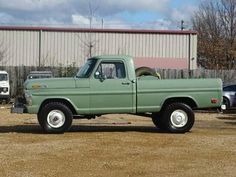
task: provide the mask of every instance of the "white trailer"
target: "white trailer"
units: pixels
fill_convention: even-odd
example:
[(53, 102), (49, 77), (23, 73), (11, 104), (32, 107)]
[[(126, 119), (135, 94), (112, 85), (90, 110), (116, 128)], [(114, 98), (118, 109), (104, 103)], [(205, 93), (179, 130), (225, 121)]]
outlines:
[(10, 98), (10, 90), (9, 77), (8, 73), (5, 71), (0, 71), (0, 101), (6, 100), (6, 102), (8, 102)]

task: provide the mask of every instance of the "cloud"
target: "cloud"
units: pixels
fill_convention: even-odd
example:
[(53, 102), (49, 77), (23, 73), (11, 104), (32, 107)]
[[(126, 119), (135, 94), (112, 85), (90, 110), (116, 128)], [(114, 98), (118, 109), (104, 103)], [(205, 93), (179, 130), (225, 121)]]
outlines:
[(22, 1), (16, 0), (8, 0), (6, 4), (6, 0), (0, 0), (0, 9), (10, 10), (25, 11), (32, 11), (36, 12), (50, 9), (55, 11), (65, 8), (68, 10), (66, 11), (61, 11), (61, 13), (66, 13), (75, 12), (79, 13), (83, 15), (87, 14), (89, 11), (89, 4), (92, 8), (96, 8), (99, 10), (95, 11), (100, 15), (112, 15), (123, 11), (136, 12), (141, 10), (144, 11), (157, 11), (162, 12), (166, 10), (170, 1), (170, 0), (129, 0), (122, 1), (116, 0), (60, 0), (20, 0)]
[(98, 8), (102, 10), (99, 10), (99, 13), (105, 15), (110, 15), (126, 11), (136, 13), (134, 12), (143, 11), (149, 11), (162, 12), (166, 11), (169, 5), (170, 1), (171, 0), (157, 0), (159, 1), (153, 0), (127, 0), (123, 1), (115, 0), (108, 0), (110, 1), (104, 0), (103, 0), (98, 1), (99, 3)]
[(21, 17), (13, 16), (9, 14), (5, 13), (0, 13), (0, 24), (7, 25), (27, 25), (32, 25), (36, 26), (40, 24), (41, 25), (48, 25), (48, 26), (52, 25), (61, 26), (65, 25), (65, 22), (63, 21), (59, 21), (58, 19), (54, 18), (39, 18), (41, 19), (33, 18), (28, 18), (26, 19)]
[(104, 28), (140, 28), (149, 27), (144, 25), (138, 26), (127, 21), (122, 14), (127, 11), (130, 15), (140, 13), (138, 12), (142, 11), (142, 13), (149, 12), (166, 12), (169, 6), (170, 0), (158, 0), (160, 1), (152, 0), (128, 0), (124, 1), (114, 0), (93, 0), (95, 1), (81, 0), (79, 1), (73, 0), (74, 6), (70, 10), (75, 13), (72, 16), (72, 23), (79, 25), (79, 24), (84, 26), (89, 27), (89, 20), (88, 15), (89, 17), (91, 9), (94, 14), (94, 18), (92, 23), (94, 27), (102, 27), (102, 18), (104, 21)]
[(51, 8), (61, 5), (65, 4), (68, 1), (66, 0), (19, 0), (8, 0), (7, 2), (4, 0), (0, 0), (0, 5), (1, 9), (15, 10), (26, 11), (32, 11)]
[(184, 6), (180, 8), (175, 8), (172, 10), (170, 18), (173, 19), (177, 20), (182, 19), (189, 19), (193, 13), (197, 8), (198, 7), (194, 6), (193, 6), (188, 5)]
[[(91, 23), (92, 27), (95, 28), (124, 28), (128, 29), (132, 28), (131, 25), (129, 25), (124, 21), (120, 19), (114, 19), (116, 18), (111, 19), (107, 19), (105, 20), (101, 18), (99, 18), (93, 17)], [(72, 17), (72, 21), (73, 25), (77, 25), (76, 26), (89, 28), (90, 24), (90, 20), (89, 17), (86, 17), (82, 15), (78, 14), (73, 14)]]
[(0, 13), (1, 24), (2, 23), (9, 23), (15, 20), (14, 17), (6, 13)]
[(177, 8), (173, 8), (171, 12), (167, 15), (167, 18), (171, 21), (173, 26), (180, 28), (181, 24), (180, 26), (181, 19), (182, 21), (183, 19), (184, 23), (185, 28), (189, 28), (188, 29), (192, 28), (191, 19), (191, 18), (193, 14), (197, 9), (197, 6), (195, 5), (191, 5), (187, 4)]
[(79, 14), (72, 14), (72, 23), (76, 25), (81, 25), (79, 24), (85, 25), (89, 25), (90, 23), (90, 22), (89, 18), (86, 18), (86, 17)]
[(44, 25), (65, 24), (71, 23), (67, 20), (70, 20), (70, 16), (69, 12), (67, 15), (68, 10), (65, 10), (67, 0), (20, 0), (22, 1), (16, 0), (9, 0), (6, 4), (5, 0), (0, 0), (0, 12), (5, 15), (0, 18), (0, 23), (5, 24), (5, 23), (9, 24), (20, 25), (18, 24), (25, 25), (35, 25), (39, 24)]
[[(98, 27), (99, 29), (102, 25), (102, 19), (104, 19), (104, 28), (151, 28), (166, 29), (169, 25), (173, 25), (173, 21), (177, 21), (189, 19), (194, 8), (193, 6), (187, 5), (175, 7), (171, 7), (171, 0), (106, 0), (20, 0), (7, 0), (0, 0), (0, 23), (31, 25), (74, 25), (84, 27), (89, 27), (89, 17), (91, 8), (94, 14), (93, 19), (93, 27)], [(141, 24), (135, 20), (129, 22), (128, 18), (123, 18), (126, 12), (137, 19), (140, 15), (134, 15), (140, 13), (144, 14), (146, 13), (157, 14), (157, 20), (146, 18), (139, 21), (145, 21)]]

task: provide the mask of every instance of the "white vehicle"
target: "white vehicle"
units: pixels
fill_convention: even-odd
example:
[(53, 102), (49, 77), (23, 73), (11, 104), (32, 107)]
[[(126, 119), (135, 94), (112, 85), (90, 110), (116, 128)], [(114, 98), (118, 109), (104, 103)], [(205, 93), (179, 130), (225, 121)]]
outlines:
[(0, 101), (6, 100), (6, 102), (8, 102), (10, 98), (10, 89), (9, 80), (9, 76), (7, 72), (5, 71), (0, 71)]

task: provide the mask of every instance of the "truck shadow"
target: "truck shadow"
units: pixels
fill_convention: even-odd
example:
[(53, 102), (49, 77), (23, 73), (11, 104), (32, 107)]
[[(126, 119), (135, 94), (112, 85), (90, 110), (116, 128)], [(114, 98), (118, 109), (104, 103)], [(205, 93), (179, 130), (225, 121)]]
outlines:
[(227, 124), (236, 125), (236, 115), (230, 114), (224, 114), (224, 116), (218, 117), (216, 118), (220, 120), (225, 120), (225, 124)]
[(72, 126), (70, 130), (70, 132), (136, 132), (153, 133), (166, 133), (166, 131), (164, 131), (155, 127), (149, 126), (116, 126), (102, 125), (98, 126), (94, 125), (79, 125), (77, 126)]
[(42, 134), (43, 132), (40, 126), (38, 125), (13, 125), (11, 126), (0, 126), (0, 133), (25, 133), (38, 134)]
[[(74, 133), (77, 132), (105, 132), (103, 133), (110, 132), (133, 132), (152, 133), (167, 133), (167, 132), (162, 130), (155, 127), (141, 126), (113, 126), (105, 125), (100, 126), (88, 125), (73, 125), (69, 131)], [(45, 134), (40, 126), (36, 124), (30, 124), (25, 125), (20, 125), (4, 126), (0, 126), (0, 133), (20, 133), (39, 134)]]

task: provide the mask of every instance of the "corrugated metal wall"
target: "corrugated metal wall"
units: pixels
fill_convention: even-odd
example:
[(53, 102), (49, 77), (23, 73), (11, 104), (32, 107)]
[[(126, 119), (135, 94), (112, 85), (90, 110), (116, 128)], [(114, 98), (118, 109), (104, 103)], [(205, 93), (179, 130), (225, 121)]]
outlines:
[(193, 32), (179, 32), (167, 31), (163, 32), (159, 31), (145, 31), (141, 32), (128, 30), (118, 31), (92, 30), (91, 32), (88, 30), (61, 30), (33, 29), (29, 28), (19, 29), (10, 29), (0, 28), (0, 52), (4, 49), (4, 62), (2, 61), (1, 65), (12, 66), (18, 66), (22, 65), (29, 66), (36, 66), (40, 64), (44, 66), (48, 66), (69, 65), (73, 63), (77, 66), (80, 66), (84, 63), (85, 59), (89, 57), (90, 45), (92, 45), (91, 50), (93, 55), (106, 55), (121, 54), (130, 55), (134, 57), (137, 66), (144, 65), (156, 68), (164, 68), (181, 69), (185, 68), (196, 69), (197, 43), (197, 34)]
[(10, 31), (6, 30), (0, 30), (0, 53), (3, 53), (3, 56), (1, 65), (13, 66), (26, 65), (28, 66), (33, 65), (37, 65), (38, 58), (39, 54), (39, 36), (37, 31), (18, 31), (14, 30)]

